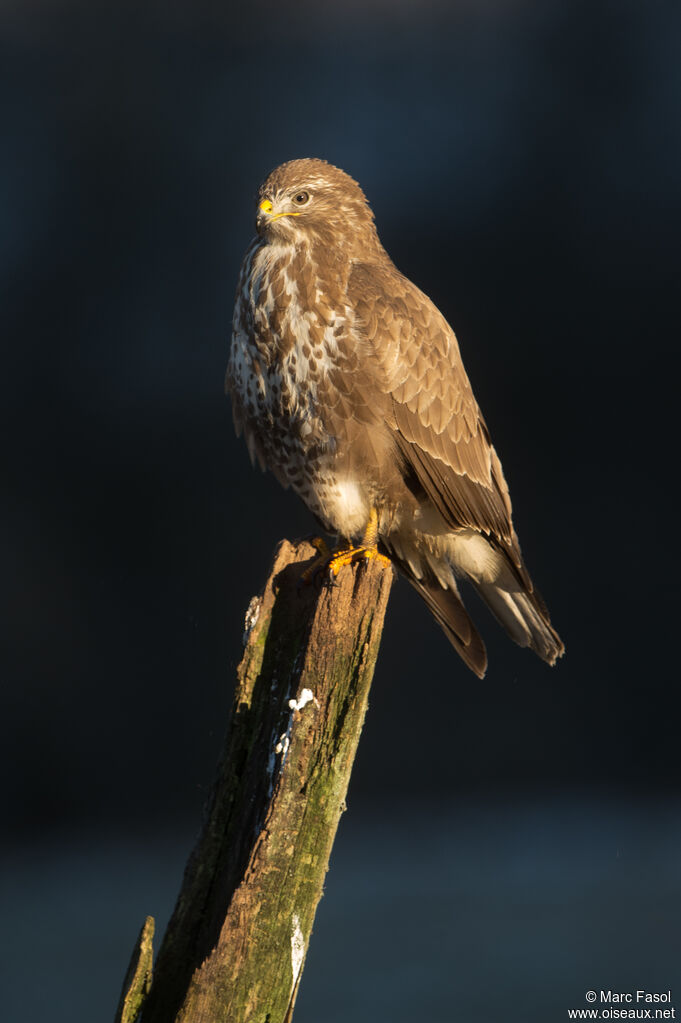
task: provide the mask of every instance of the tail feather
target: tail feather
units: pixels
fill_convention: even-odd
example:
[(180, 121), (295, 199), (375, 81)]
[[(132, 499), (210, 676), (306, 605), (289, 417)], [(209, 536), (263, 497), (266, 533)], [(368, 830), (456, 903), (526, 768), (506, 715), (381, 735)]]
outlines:
[(507, 633), (518, 645), (531, 648), (538, 656), (552, 666), (564, 652), (564, 645), (550, 621), (548, 613), (543, 601), (537, 592), (523, 589), (509, 589), (493, 583), (475, 583), (477, 591)]
[(401, 563), (400, 568), (411, 584), (425, 602), (445, 633), (450, 642), (466, 664), (479, 678), (484, 678), (487, 666), (487, 656), (485, 646), (466, 610), (457, 591), (450, 588), (444, 589), (438, 581), (425, 577), (419, 580), (405, 563)]
[(485, 646), (465, 608), (458, 591), (455, 573), (472, 584), (511, 639), (521, 646), (530, 648), (548, 664), (553, 665), (564, 652), (564, 645), (551, 623), (547, 608), (525, 569), (519, 550), (512, 562), (509, 552), (494, 546), (485, 538), (468, 529), (441, 537), (439, 549), (436, 541), (426, 546), (405, 542), (404, 537), (394, 536), (390, 538), (393, 559), (424, 601), (467, 666), (482, 678), (486, 672), (487, 660)]

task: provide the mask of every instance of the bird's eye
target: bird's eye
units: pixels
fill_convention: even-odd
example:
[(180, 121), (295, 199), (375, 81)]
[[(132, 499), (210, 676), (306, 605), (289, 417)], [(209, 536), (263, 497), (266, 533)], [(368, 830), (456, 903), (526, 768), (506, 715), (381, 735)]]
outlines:
[(308, 192), (303, 190), (294, 196), (294, 203), (300, 206), (307, 204), (309, 202), (310, 196)]

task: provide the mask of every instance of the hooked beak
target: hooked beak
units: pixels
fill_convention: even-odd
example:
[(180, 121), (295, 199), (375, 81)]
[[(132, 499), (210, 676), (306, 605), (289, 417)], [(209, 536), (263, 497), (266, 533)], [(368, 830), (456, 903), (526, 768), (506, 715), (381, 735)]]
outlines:
[(256, 229), (260, 231), (271, 223), (283, 217), (294, 216), (299, 216), (300, 214), (294, 211), (284, 211), (277, 213), (273, 213), (274, 207), (270, 199), (263, 199), (259, 205), (256, 217)]

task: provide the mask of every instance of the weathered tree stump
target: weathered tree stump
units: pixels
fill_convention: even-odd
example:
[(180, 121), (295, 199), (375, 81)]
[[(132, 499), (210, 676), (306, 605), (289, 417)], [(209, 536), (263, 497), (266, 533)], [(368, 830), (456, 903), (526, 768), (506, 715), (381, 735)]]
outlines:
[(290, 1020), (308, 945), (364, 719), (393, 573), (391, 568), (374, 560), (343, 568), (335, 580), (301, 586), (301, 573), (317, 554), (310, 544), (281, 542), (263, 595), (252, 600), (246, 617), (245, 650), (239, 669), (232, 717), (201, 836), (187, 866), (182, 889), (162, 944), (149, 990), (147, 964), (138, 942), (121, 998), (117, 1020), (123, 1023), (241, 1023), (286, 1023)]

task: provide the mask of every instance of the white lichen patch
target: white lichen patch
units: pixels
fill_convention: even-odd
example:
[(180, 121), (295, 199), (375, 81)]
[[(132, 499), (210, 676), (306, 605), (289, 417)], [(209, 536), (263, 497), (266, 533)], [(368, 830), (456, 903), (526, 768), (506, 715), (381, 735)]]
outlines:
[(262, 599), (258, 596), (254, 596), (251, 600), (245, 615), (243, 639), (243, 645), (246, 646), (252, 630), (257, 623), (262, 605)]
[(291, 994), (294, 991), (303, 962), (305, 955), (305, 941), (297, 914), (294, 914), (292, 920), (291, 949), (291, 961), (292, 977)]
[(290, 744), (290, 740), (288, 734), (284, 733), (280, 737), (275, 749), (275, 754), (285, 754), (288, 750)]
[(303, 710), (308, 703), (313, 702), (317, 707), (319, 705), (311, 689), (305, 688), (301, 691), (299, 699), (290, 699), (288, 702), (289, 713), (286, 731), (280, 735), (273, 748), (273, 753), (270, 758), (271, 762), (275, 754), (281, 756), (280, 769), (284, 769), (283, 768), (290, 745), (291, 736), (294, 723), (295, 714)]
[(294, 711), (300, 711), (310, 702), (314, 700), (317, 704), (313, 691), (305, 687), (302, 691), (298, 700), (293, 699), (289, 700), (289, 708)]

